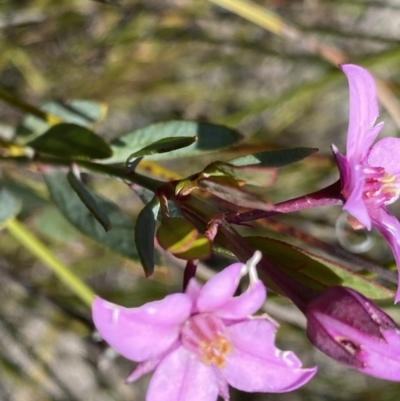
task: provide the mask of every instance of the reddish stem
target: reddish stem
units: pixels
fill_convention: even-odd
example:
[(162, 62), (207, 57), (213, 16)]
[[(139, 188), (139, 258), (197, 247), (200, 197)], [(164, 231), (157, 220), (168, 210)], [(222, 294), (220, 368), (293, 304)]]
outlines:
[(339, 205), (343, 204), (343, 197), (341, 194), (341, 182), (339, 180), (329, 186), (315, 192), (292, 199), (276, 204), (275, 205), (273, 210), (269, 211), (254, 210), (252, 211), (226, 216), (226, 221), (233, 224), (242, 224), (245, 222), (256, 220), (273, 216), (279, 214), (289, 213), (315, 207), (334, 205)]
[(198, 263), (200, 259), (191, 259), (193, 260), (188, 260), (184, 271), (183, 282), (183, 292), (185, 291), (190, 279), (195, 277)]

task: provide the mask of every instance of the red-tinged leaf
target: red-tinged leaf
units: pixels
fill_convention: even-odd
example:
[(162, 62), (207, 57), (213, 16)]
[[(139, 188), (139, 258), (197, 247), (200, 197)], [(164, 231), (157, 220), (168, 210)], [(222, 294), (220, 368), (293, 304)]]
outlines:
[(198, 259), (204, 259), (209, 257), (211, 253), (212, 249), (212, 244), (208, 238), (201, 234), (199, 234), (195, 241), (192, 243), (187, 251), (180, 253), (175, 253), (176, 257), (187, 260)]
[(284, 242), (264, 237), (246, 237), (250, 244), (262, 252), (268, 260), (283, 270), (298, 281), (314, 289), (323, 290), (332, 285), (340, 285), (352, 288), (360, 292), (368, 298), (377, 299), (385, 299), (393, 297), (393, 292), (365, 277), (352, 271), (336, 262), (331, 261), (310, 252)]
[(176, 196), (177, 195), (186, 196), (190, 194), (194, 189), (198, 189), (199, 187), (196, 180), (193, 180), (189, 178), (181, 180), (176, 186), (175, 191)]
[(215, 176), (213, 177), (203, 178), (197, 181), (200, 188), (228, 202), (240, 207), (268, 211), (273, 210), (273, 204), (267, 201), (262, 199), (256, 195), (251, 193), (240, 187), (237, 181), (228, 176)]
[(157, 231), (157, 239), (160, 245), (166, 250), (174, 254), (184, 252), (188, 250), (198, 237), (198, 231), (189, 221), (183, 218), (169, 218), (164, 220), (163, 220)]

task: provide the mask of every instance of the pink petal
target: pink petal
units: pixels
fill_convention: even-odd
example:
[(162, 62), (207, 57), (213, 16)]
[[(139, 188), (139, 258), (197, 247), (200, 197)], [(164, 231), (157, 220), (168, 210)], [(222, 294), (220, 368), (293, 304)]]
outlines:
[(362, 170), (361, 166), (357, 165), (353, 163), (349, 160), (349, 179), (352, 183), (345, 183), (345, 189), (348, 185), (352, 187), (350, 193), (349, 192), (348, 197), (343, 209), (348, 212), (360, 222), (366, 229), (371, 230), (371, 219), (369, 214), (369, 210), (366, 205), (363, 199), (364, 174)]
[(190, 279), (187, 286), (185, 290), (185, 294), (192, 300), (192, 309), (191, 314), (193, 314), (198, 313), (197, 304), (197, 299), (200, 293), (202, 287), (195, 278), (191, 278), (193, 279)]
[(301, 363), (293, 353), (287, 351), (283, 352), (276, 348), (274, 343), (275, 339), (275, 326), (269, 322), (264, 320), (251, 320), (253, 321), (242, 322), (228, 327), (227, 330), (230, 341), (234, 348), (231, 355), (226, 359), (226, 366), (221, 371), (224, 376), (230, 385), (241, 390), (249, 392), (274, 392), (278, 393), (292, 391), (308, 382), (316, 372), (316, 368), (306, 369), (301, 369)]
[(399, 158), (400, 152), (400, 138), (387, 137), (389, 138), (384, 138), (376, 143), (372, 148), (369, 154), (368, 159), (368, 165), (375, 167), (382, 167), (388, 172), (394, 175), (400, 180), (400, 162)]
[(221, 307), (231, 300), (238, 287), (243, 271), (247, 267), (242, 263), (236, 263), (227, 267), (205, 283), (200, 292), (197, 301), (197, 307), (200, 312), (209, 312)]
[(138, 308), (127, 308), (110, 303), (97, 297), (94, 302), (92, 308), (93, 321), (102, 338), (119, 353), (128, 359), (140, 362), (157, 357), (174, 345), (178, 340), (181, 326), (190, 315), (192, 303), (189, 297), (184, 294), (172, 294), (159, 301), (150, 302)]
[(387, 330), (382, 333), (385, 339), (385, 342), (377, 342), (371, 347), (367, 346), (366, 349), (363, 349), (360, 354), (360, 358), (363, 358), (366, 366), (359, 371), (370, 375), (388, 380), (396, 381), (400, 381), (400, 360), (398, 356), (400, 353), (400, 333), (395, 330)]
[[(375, 209), (371, 212), (372, 221), (374, 226), (381, 234), (385, 238), (389, 245), (392, 251), (398, 269), (398, 273), (399, 281), (400, 283), (400, 224), (397, 218), (391, 215), (383, 208)], [(395, 297), (395, 303), (400, 302), (400, 288), (399, 285)]]
[(229, 401), (230, 399), (229, 390), (229, 386), (226, 380), (222, 374), (220, 369), (213, 365), (212, 367), (215, 375), (218, 388), (218, 392), (220, 397), (225, 401)]
[(241, 320), (253, 314), (259, 310), (265, 301), (266, 297), (266, 289), (264, 285), (261, 281), (259, 281), (250, 284), (247, 290), (238, 296), (232, 298), (221, 307), (214, 310), (212, 314), (224, 319), (237, 320)]
[(126, 379), (125, 382), (127, 384), (131, 383), (137, 380), (146, 374), (154, 370), (162, 360), (162, 357), (157, 357), (159, 358), (150, 359), (146, 361), (138, 363), (134, 370), (132, 371)]
[(350, 110), (348, 131), (347, 144), (347, 156), (354, 158), (359, 162), (365, 157), (368, 151), (383, 125), (378, 128), (373, 129), (376, 120), (379, 115), (379, 111), (377, 99), (376, 86), (373, 78), (369, 72), (361, 67), (354, 65), (348, 64), (340, 66), (346, 75), (349, 83), (350, 99)]
[[(337, 164), (339, 169), (342, 186), (349, 185), (349, 182), (351, 178), (350, 176), (348, 162), (346, 157), (340, 153), (336, 146), (332, 144), (331, 147), (333, 153)], [(347, 189), (348, 193), (349, 189)], [(346, 193), (346, 188), (345, 191)]]
[(146, 397), (146, 401), (187, 401), (191, 400), (202, 401), (216, 401), (218, 396), (218, 387), (213, 368), (202, 363), (198, 358), (183, 347), (180, 347), (167, 356), (163, 360), (158, 366), (151, 380)]

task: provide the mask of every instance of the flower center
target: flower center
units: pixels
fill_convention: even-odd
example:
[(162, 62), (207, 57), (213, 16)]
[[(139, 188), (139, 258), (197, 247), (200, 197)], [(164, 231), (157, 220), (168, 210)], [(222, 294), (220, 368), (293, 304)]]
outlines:
[(225, 366), (225, 359), (232, 351), (233, 347), (227, 338), (225, 326), (222, 320), (208, 313), (200, 313), (189, 318), (185, 323), (181, 332), (181, 337), (182, 345), (190, 351), (199, 356), (202, 362), (208, 365), (214, 364), (221, 369)]
[(363, 197), (365, 201), (371, 201), (378, 207), (383, 204), (386, 205), (393, 203), (400, 197), (400, 184), (398, 181), (396, 176), (388, 172), (382, 167), (374, 167), (368, 166), (363, 168), (364, 174), (364, 186)]

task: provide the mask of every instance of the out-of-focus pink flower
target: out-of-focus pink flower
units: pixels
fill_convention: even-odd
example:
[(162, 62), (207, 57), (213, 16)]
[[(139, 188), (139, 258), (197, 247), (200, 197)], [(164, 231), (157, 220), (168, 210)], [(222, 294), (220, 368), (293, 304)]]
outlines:
[[(286, 392), (294, 390), (309, 381), (316, 372), (316, 368), (302, 369), (300, 360), (291, 352), (278, 350), (274, 345), (276, 325), (264, 317), (252, 317), (266, 299), (266, 288), (257, 276), (255, 266), (261, 256), (257, 253), (247, 264), (237, 263), (228, 267), (207, 282), (204, 286), (200, 286), (195, 279), (191, 279), (185, 293), (172, 294), (159, 301), (151, 302), (137, 308), (124, 308), (99, 298), (95, 299), (92, 310), (94, 323), (104, 340), (123, 356), (139, 363), (126, 380), (130, 382), (155, 369), (147, 394), (147, 401), (215, 401), (219, 395), (225, 400), (229, 400), (228, 384), (238, 389), (249, 392)], [(241, 278), (249, 273), (250, 283), (248, 289), (239, 296), (234, 296)]]
[[(374, 124), (379, 114), (375, 82), (369, 72), (357, 65), (343, 65), (342, 69), (348, 78), (350, 93), (350, 111), (346, 152), (346, 156), (342, 155), (333, 144), (332, 147), (340, 172), (342, 187), (342, 194), (346, 201), (344, 207), (354, 218), (349, 220), (354, 228), (366, 227), (369, 231), (373, 225), (383, 236), (391, 247), (396, 263), (400, 267), (400, 224), (398, 220), (388, 213), (386, 206), (397, 200), (400, 195), (400, 138), (383, 138), (372, 146), (384, 123)], [(396, 293), (395, 302), (400, 301), (400, 286)]]
[(308, 305), (305, 312), (307, 319), (307, 334), (313, 344), (323, 352), (334, 359), (347, 365), (365, 374), (393, 381), (400, 381), (400, 327), (384, 312), (364, 296), (349, 288), (334, 286), (327, 289), (323, 294)]

